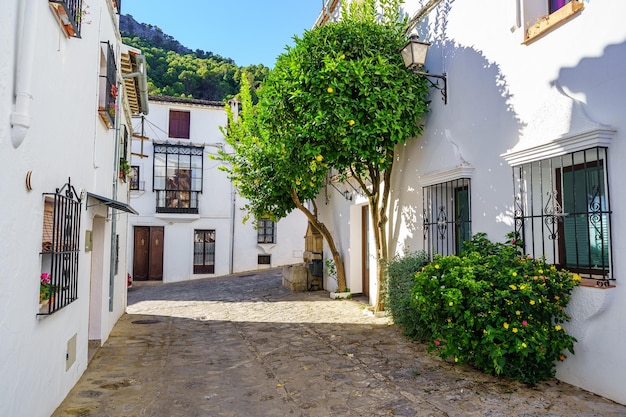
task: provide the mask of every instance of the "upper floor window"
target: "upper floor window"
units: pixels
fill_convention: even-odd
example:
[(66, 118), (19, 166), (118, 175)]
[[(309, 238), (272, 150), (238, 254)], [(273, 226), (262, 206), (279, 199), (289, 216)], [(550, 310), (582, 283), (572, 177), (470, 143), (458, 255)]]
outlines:
[(190, 113), (185, 111), (169, 110), (169, 137), (173, 138), (190, 139)]
[(80, 37), (82, 15), (86, 12), (83, 9), (83, 0), (49, 0), (49, 3), (65, 34), (69, 37)]
[(257, 225), (258, 234), (257, 243), (275, 243), (275, 223), (267, 218), (263, 218), (258, 220)]
[(198, 213), (198, 197), (202, 190), (203, 157), (204, 147), (200, 146), (190, 146), (176, 145), (154, 144), (154, 167), (153, 190), (157, 192), (156, 207), (157, 213)]
[(560, 25), (574, 16), (584, 8), (584, 2), (577, 0), (519, 0), (523, 2), (525, 38), (523, 43), (529, 43), (560, 26)]
[(100, 61), (100, 75), (99, 98), (99, 113), (101, 118), (107, 127), (113, 127), (118, 107), (117, 104), (118, 89), (117, 82), (117, 72), (115, 60), (115, 55), (111, 44), (107, 42), (102, 44), (103, 48)]
[(138, 166), (131, 166), (130, 185), (130, 190), (143, 191), (144, 187), (143, 188), (143, 183), (142, 181), (140, 185), (140, 167)]
[(525, 251), (534, 257), (545, 257), (547, 261), (567, 270), (578, 274), (588, 282), (600, 286), (609, 286), (613, 278), (611, 274), (610, 213), (607, 168), (607, 148), (597, 147), (548, 159), (528, 163), (514, 168), (514, 177), (516, 181), (516, 195), (515, 228), (525, 244)]
[(470, 179), (462, 178), (429, 186), (423, 188), (424, 218), (423, 222), (424, 238), (424, 246), (431, 255), (435, 254), (448, 255), (459, 254), (463, 248), (463, 243), (471, 238), (470, 188)]

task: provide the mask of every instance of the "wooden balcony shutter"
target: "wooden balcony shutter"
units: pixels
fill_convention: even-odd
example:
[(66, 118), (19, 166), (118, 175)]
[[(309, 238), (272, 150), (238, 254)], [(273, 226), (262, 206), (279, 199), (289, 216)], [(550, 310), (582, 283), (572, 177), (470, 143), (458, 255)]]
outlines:
[(173, 138), (190, 139), (190, 113), (181, 111), (170, 110), (169, 117), (169, 137)]

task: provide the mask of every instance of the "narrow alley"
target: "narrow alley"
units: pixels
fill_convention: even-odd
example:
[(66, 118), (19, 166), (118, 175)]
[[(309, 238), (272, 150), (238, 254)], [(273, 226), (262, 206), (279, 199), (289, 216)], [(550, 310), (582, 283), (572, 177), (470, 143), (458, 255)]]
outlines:
[(626, 416), (626, 407), (555, 380), (531, 388), (519, 383), (486, 375), (465, 366), (455, 366), (428, 355), (425, 346), (408, 340), (386, 319), (365, 314), (365, 304), (358, 300), (331, 300), (326, 291), (291, 293), (281, 287), (281, 270), (270, 270), (252, 274), (171, 284), (137, 284), (129, 291), (127, 312), (116, 325), (108, 341), (96, 354), (84, 375), (52, 416), (153, 416), (158, 417), (219, 416), (525, 416)]

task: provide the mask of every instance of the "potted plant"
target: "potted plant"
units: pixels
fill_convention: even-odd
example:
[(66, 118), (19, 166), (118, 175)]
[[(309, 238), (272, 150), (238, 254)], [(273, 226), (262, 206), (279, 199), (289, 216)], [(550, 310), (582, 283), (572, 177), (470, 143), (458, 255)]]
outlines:
[(119, 171), (119, 177), (120, 179), (124, 179), (128, 176), (131, 171), (131, 167), (128, 161), (124, 158), (120, 158)]
[(43, 272), (40, 277), (40, 296), (39, 298), (40, 308), (43, 308), (50, 303), (54, 301), (54, 295), (56, 291), (56, 287), (51, 283), (51, 277), (49, 273)]
[[(337, 279), (337, 273), (335, 264), (333, 259), (328, 258), (324, 260), (325, 268), (327, 274), (329, 278), (336, 281)], [(349, 288), (345, 288), (347, 289), (343, 292), (330, 292), (330, 299), (349, 299), (353, 297)]]

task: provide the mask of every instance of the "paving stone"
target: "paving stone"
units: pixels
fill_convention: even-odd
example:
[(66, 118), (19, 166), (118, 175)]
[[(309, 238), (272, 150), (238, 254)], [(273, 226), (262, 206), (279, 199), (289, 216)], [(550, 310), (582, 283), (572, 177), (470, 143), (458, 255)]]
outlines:
[(530, 388), (518, 382), (483, 374), (469, 367), (454, 365), (429, 355), (424, 345), (407, 340), (388, 318), (369, 314), (361, 300), (331, 300), (326, 291), (292, 293), (281, 286), (281, 270), (268, 270), (258, 273), (207, 279), (171, 284), (137, 283), (129, 291), (127, 312), (115, 326), (107, 342), (98, 350), (81, 379), (52, 417), (72, 416), (235, 417), (295, 416), (310, 417), (345, 416), (543, 416), (626, 417), (626, 407), (553, 379)]

